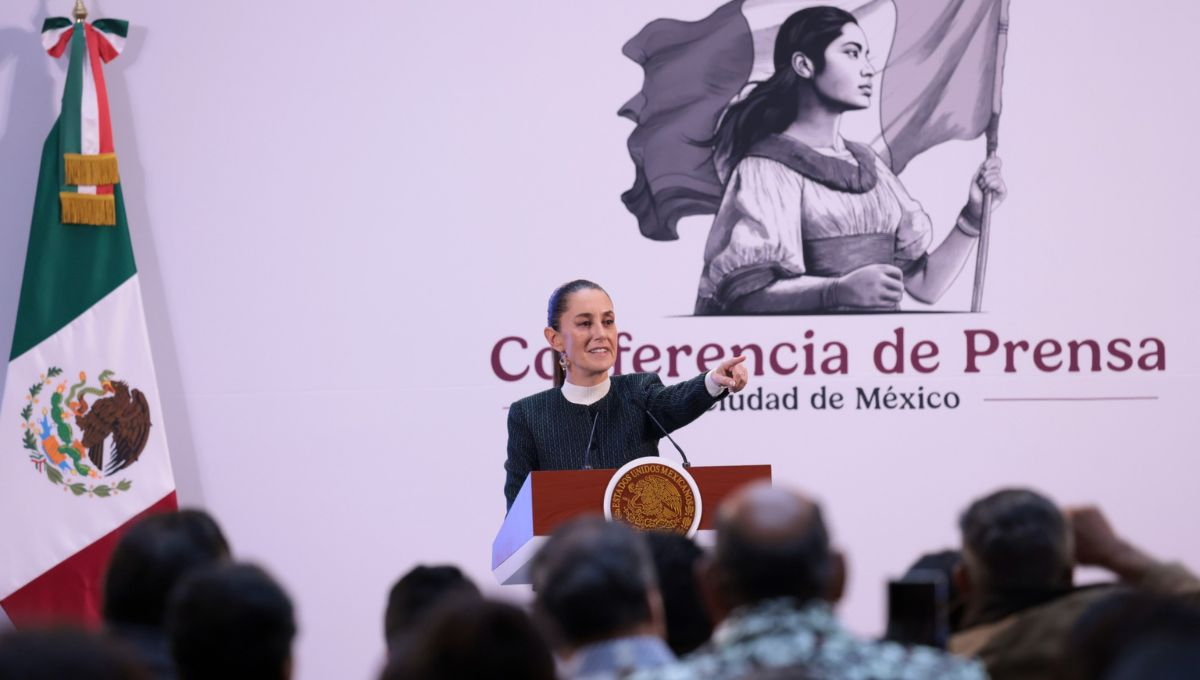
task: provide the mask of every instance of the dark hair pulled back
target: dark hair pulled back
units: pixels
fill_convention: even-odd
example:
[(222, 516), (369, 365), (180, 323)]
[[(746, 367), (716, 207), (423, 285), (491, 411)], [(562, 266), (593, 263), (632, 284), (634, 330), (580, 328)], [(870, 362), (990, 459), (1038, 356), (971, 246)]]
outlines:
[[(591, 281), (582, 279), (576, 279), (560, 286), (554, 290), (549, 299), (547, 310), (547, 326), (560, 332), (560, 320), (568, 307), (570, 296), (581, 290), (597, 290), (608, 295), (601, 286)], [(566, 376), (561, 364), (561, 354), (555, 350), (552, 350), (553, 359), (554, 387), (560, 387), (564, 384)]]
[(799, 112), (799, 89), (812, 86), (792, 68), (792, 56), (798, 52), (807, 56), (818, 74), (825, 68), (825, 52), (831, 43), (841, 35), (844, 27), (857, 21), (853, 14), (839, 8), (828, 6), (817, 6), (798, 11), (789, 16), (780, 27), (775, 40), (773, 56), (774, 72), (767, 80), (759, 82), (744, 98), (728, 107), (712, 138), (706, 141), (718, 158), (726, 158), (729, 169), (741, 160), (754, 144), (771, 134), (782, 133), (796, 118)]

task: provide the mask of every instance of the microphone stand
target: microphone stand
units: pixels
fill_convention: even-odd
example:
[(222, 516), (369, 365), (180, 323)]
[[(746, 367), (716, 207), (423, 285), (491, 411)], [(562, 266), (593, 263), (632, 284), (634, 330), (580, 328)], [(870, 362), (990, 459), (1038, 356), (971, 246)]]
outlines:
[(643, 405), (646, 414), (669, 441), (679, 453), (682, 459), (682, 464), (684, 468), (690, 468), (691, 464), (683, 450), (675, 441), (668, 432), (649, 410), (649, 408)]
[(592, 409), (590, 405), (588, 409), (593, 411), (593, 421), (585, 454), (584, 462), (582, 468), (585, 470), (589, 470), (593, 469), (590, 463), (590, 453), (596, 427), (600, 413), (599, 409)]

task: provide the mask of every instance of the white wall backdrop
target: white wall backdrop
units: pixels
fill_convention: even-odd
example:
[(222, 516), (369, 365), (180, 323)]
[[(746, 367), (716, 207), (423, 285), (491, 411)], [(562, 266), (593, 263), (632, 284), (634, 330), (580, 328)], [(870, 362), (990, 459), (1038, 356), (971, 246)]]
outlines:
[[(954, 545), (956, 515), (972, 498), (1003, 485), (1033, 485), (1063, 502), (1099, 502), (1119, 528), (1155, 553), (1200, 567), (1200, 544), (1187, 539), (1200, 504), (1195, 493), (1198, 369), (1196, 172), (1200, 6), (1179, 2), (1136, 8), (1110, 0), (1013, 3), (1001, 145), (1010, 197), (996, 214), (985, 314), (906, 314), (848, 317), (690, 318), (709, 219), (687, 218), (675, 243), (648, 242), (618, 199), (634, 178), (625, 142), (633, 124), (614, 114), (641, 87), (642, 71), (619, 52), (623, 43), (654, 18), (700, 19), (719, 3), (682, 0), (580, 2), (154, 2), (91, 0), (91, 14), (131, 20), (128, 48), (107, 70), (115, 135), (181, 503), (210, 509), (227, 530), (237, 554), (277, 573), (299, 603), (299, 678), (369, 677), (382, 660), (382, 610), (390, 582), (416, 562), (455, 561), (490, 588), (489, 544), (501, 520), (506, 404), (547, 385), (534, 377), (505, 383), (490, 368), (493, 345), (507, 335), (539, 341), (546, 298), (556, 284), (583, 275), (606, 285), (633, 346), (803, 342), (804, 331), (849, 345), (851, 370), (844, 376), (761, 376), (751, 385), (772, 392), (867, 388), (956, 391), (963, 401), (957, 410), (712, 413), (678, 436), (697, 464), (771, 463), (778, 482), (808, 490), (825, 500), (837, 542), (849, 552), (854, 576), (841, 613), (855, 630), (875, 634), (883, 626), (883, 582), (923, 550)], [(0, 4), (0, 344), (11, 338), (41, 144), (57, 113), (64, 65), (45, 56), (37, 36), (43, 16), (68, 14), (71, 1)], [(963, 374), (965, 329), (992, 329), (1002, 340), (1158, 338), (1166, 345), (1166, 371), (1041, 373), (1026, 355), (1011, 374), (993, 357), (979, 374)], [(933, 218), (938, 237), (952, 224), (984, 149), (980, 141), (945, 144), (917, 158), (902, 177)], [(903, 325), (910, 340), (936, 340), (944, 361), (932, 375), (881, 376), (870, 364), (872, 345)], [(1154, 396), (1144, 401), (993, 402), (988, 397)], [(962, 310), (970, 303), (970, 269), (935, 309)]]

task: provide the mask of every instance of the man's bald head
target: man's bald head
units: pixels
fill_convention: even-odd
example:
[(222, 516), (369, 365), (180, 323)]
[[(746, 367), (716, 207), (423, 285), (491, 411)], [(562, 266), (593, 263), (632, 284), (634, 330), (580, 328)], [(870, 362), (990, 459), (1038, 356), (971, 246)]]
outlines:
[(833, 559), (829, 538), (819, 505), (796, 493), (762, 483), (749, 486), (731, 496), (718, 510), (715, 561), (729, 595), (742, 605), (777, 597), (793, 597), (803, 602), (820, 597), (826, 593), (832, 573)]

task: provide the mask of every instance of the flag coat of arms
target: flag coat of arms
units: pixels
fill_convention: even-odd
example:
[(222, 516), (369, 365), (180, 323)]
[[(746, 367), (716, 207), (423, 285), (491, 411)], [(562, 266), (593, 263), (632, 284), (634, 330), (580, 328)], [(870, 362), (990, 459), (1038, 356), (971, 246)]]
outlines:
[(716, 214), (724, 189), (724, 178), (712, 151), (701, 142), (711, 137), (728, 106), (771, 75), (773, 45), (781, 23), (794, 12), (813, 6), (833, 6), (852, 12), (870, 40), (871, 59), (880, 69), (881, 94), (868, 110), (848, 115), (841, 131), (846, 139), (868, 143), (897, 175), (914, 157), (942, 142), (978, 138), (997, 124), (1008, 0), (731, 0), (697, 22), (661, 18), (647, 25), (623, 47), (624, 54), (644, 69), (643, 89), (620, 109), (619, 114), (637, 123), (627, 142), (635, 168), (634, 185), (621, 196), (645, 237), (656, 240), (677, 240), (677, 222), (686, 216)]
[(176, 508), (174, 484), (114, 145), (103, 66), (121, 53), (128, 23), (107, 18), (90, 23), (54, 17), (45, 21), (42, 43), (52, 57), (69, 57), (61, 111), (44, 144), (16, 321), (0, 411), (0, 531), (5, 549), (0, 554), (0, 607), (17, 627), (44, 620), (93, 622), (99, 619), (101, 582), (109, 554), (124, 528), (143, 514)]

